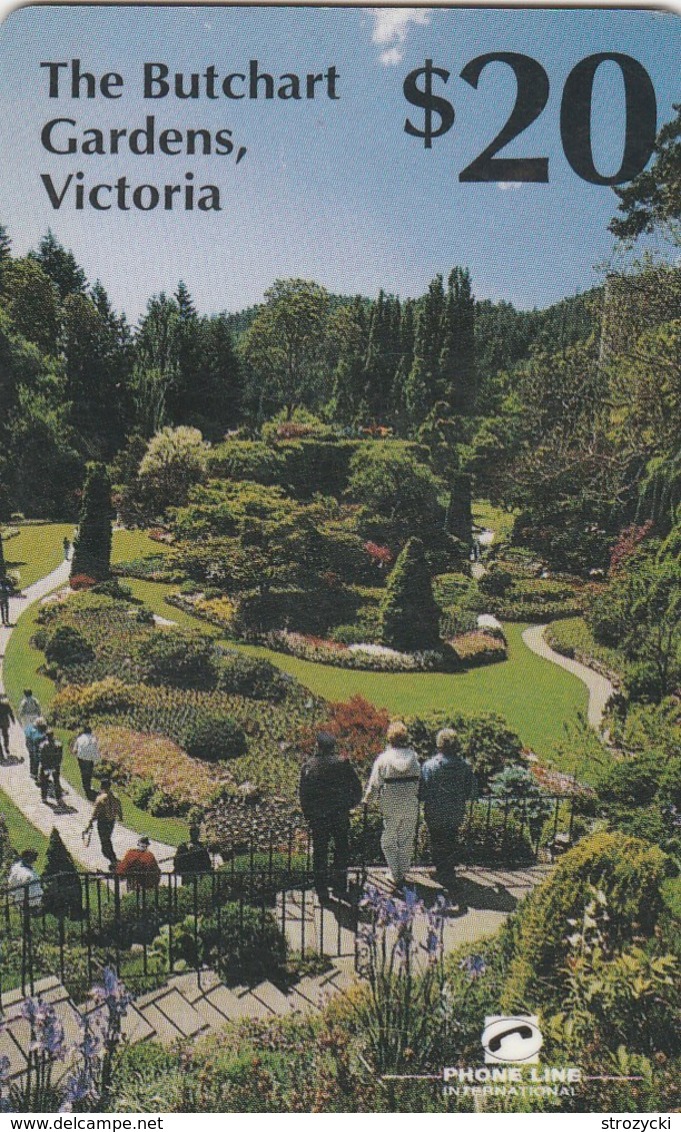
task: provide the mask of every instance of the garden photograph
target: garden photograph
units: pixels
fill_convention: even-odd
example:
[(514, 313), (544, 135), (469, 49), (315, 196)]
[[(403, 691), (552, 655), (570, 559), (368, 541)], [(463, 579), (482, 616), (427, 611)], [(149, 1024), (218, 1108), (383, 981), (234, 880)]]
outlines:
[[(660, 12), (99, 7), (18, 9), (0, 28), (0, 152), (15, 156), (17, 177), (0, 188), (0, 1113), (678, 1112), (681, 1063), (681, 106), (673, 84), (678, 18)], [(574, 72), (588, 53), (603, 52), (604, 77), (590, 79), (615, 131), (630, 52), (656, 89), (657, 115), (645, 166), (626, 179), (576, 177), (568, 143), (539, 131), (519, 146), (548, 150), (548, 183), (456, 181), (448, 154), (404, 121), (409, 72), (435, 76), (460, 30), (462, 65), (484, 39)], [(153, 191), (162, 178), (193, 180), (196, 196), (125, 195), (100, 212), (104, 182), (74, 205), (56, 184), (126, 176)], [(601, 164), (614, 159), (607, 128), (590, 141)], [(24, 106), (11, 101), (25, 72), (37, 89)], [(495, 128), (477, 121), (470, 155)]]

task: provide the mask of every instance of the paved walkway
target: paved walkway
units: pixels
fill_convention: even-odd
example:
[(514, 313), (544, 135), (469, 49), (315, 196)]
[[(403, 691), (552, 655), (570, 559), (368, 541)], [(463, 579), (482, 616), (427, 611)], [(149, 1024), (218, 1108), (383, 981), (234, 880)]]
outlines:
[[(85, 868), (93, 871), (108, 869), (108, 863), (102, 854), (95, 829), (89, 848), (82, 840), (82, 831), (89, 821), (92, 805), (63, 778), (64, 798), (60, 806), (51, 797), (47, 805), (42, 802), (38, 789), (28, 773), (28, 760), (22, 729), (15, 724), (10, 735), (11, 757), (7, 762), (0, 762), (0, 787), (10, 798), (31, 824), (48, 837), (53, 827), (57, 827), (67, 848), (76, 862)], [(13, 627), (29, 606), (67, 582), (71, 563), (63, 562), (57, 569), (26, 589), (24, 596), (10, 599), (10, 620)], [(113, 836), (113, 845), (120, 859), (128, 849), (136, 846), (139, 834), (118, 823)], [(175, 848), (153, 840), (150, 847), (164, 871), (171, 871)], [(12, 628), (1, 628), (0, 633), (0, 656), (3, 659)], [(2, 670), (0, 666), (0, 689), (2, 689)]]
[(537, 655), (560, 666), (574, 675), (587, 686), (589, 692), (588, 723), (600, 733), (606, 705), (615, 688), (611, 681), (594, 670), (575, 660), (564, 656), (551, 648), (547, 643), (544, 636), (547, 625), (532, 625), (522, 633), (522, 638), (527, 647)]

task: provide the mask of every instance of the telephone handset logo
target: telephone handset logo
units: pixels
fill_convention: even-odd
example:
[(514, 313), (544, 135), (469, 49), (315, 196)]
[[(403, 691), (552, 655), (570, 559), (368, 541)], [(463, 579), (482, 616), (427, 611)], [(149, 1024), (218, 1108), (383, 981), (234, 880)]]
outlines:
[(490, 1016), (486, 1018), (482, 1039), (486, 1063), (536, 1063), (543, 1040), (538, 1024), (538, 1016), (521, 1015), (519, 1016)]

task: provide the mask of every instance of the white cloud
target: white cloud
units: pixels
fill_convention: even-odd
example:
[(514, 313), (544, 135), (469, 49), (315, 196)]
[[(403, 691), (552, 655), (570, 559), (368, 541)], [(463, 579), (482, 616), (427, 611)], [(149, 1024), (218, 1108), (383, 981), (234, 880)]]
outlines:
[(381, 62), (385, 65), (395, 65), (402, 61), (404, 54), (403, 48), (411, 25), (429, 25), (431, 16), (427, 10), (416, 8), (393, 8), (391, 9), (374, 9), (370, 10), (374, 20), (372, 39), (373, 43), (386, 48), (380, 55)]
[(498, 188), (502, 191), (511, 191), (520, 189), (522, 186), (522, 182), (498, 182)]

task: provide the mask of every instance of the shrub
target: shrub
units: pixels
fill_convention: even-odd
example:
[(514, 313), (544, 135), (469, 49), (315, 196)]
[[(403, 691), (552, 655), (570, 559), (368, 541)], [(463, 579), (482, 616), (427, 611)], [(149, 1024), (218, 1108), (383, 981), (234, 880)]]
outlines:
[(251, 698), (278, 702), (284, 699), (289, 686), (289, 679), (274, 665), (265, 659), (247, 656), (239, 653), (221, 657), (216, 665), (216, 686), (219, 691), (246, 696)]
[(220, 975), (226, 979), (270, 976), (283, 968), (287, 955), (287, 944), (272, 913), (236, 903), (227, 903), (217, 915), (201, 921), (199, 929), (204, 962), (216, 968)]
[(521, 821), (511, 812), (504, 813), (503, 807), (499, 808), (492, 806), (488, 812), (486, 804), (477, 804), (468, 812), (460, 828), (460, 842), (462, 855), (468, 863), (486, 863), (491, 860), (518, 864), (533, 860), (533, 848), (528, 834)]
[(668, 859), (659, 848), (619, 832), (599, 832), (581, 841), (559, 860), (552, 875), (527, 898), (516, 924), (516, 944), (501, 1002), (502, 1009), (524, 1009), (533, 999), (538, 981), (543, 982), (558, 996), (566, 981), (565, 964), (569, 947), (570, 921), (580, 921), (593, 888), (603, 891), (609, 907), (607, 946), (624, 946), (640, 933), (651, 935), (662, 906), (660, 888), (668, 868)]
[[(128, 795), (135, 805), (142, 809), (148, 809), (149, 802), (156, 789), (154, 780), (146, 778), (133, 778), (127, 785), (127, 791)], [(107, 757), (107, 763), (109, 762)]]
[(96, 583), (92, 588), (92, 592), (110, 597), (117, 600), (130, 600), (132, 593), (130, 587), (120, 583), (117, 577), (113, 577), (101, 582)]
[(47, 636), (44, 646), (45, 655), (48, 662), (55, 665), (59, 668), (87, 664), (94, 658), (94, 651), (83, 634), (70, 625), (57, 625)]
[(384, 748), (386, 731), (389, 721), (388, 711), (376, 707), (359, 694), (344, 702), (338, 702), (330, 704), (328, 721), (323, 727), (336, 736), (342, 753), (358, 766), (366, 766)]
[(382, 639), (385, 644), (403, 652), (412, 652), (438, 649), (440, 645), (439, 628), (440, 613), (434, 599), (430, 571), (425, 556), (424, 544), (418, 539), (411, 538), (401, 553), (389, 578), (381, 610)]
[(445, 727), (451, 727), (459, 734), (462, 744), (462, 754), (471, 764), (476, 774), (480, 792), (486, 789), (489, 779), (507, 765), (522, 762), (523, 748), (519, 737), (509, 729), (502, 718), (490, 713), (486, 713), (470, 716), (455, 712), (436, 712), (408, 719), (411, 741), (422, 759), (432, 756), (435, 751), (435, 740), (437, 731)]
[(153, 685), (166, 685), (193, 688), (211, 688), (215, 682), (215, 673), (213, 659), (213, 643), (200, 633), (177, 629), (163, 628), (152, 634), (140, 643), (138, 650), (138, 659), (144, 680)]
[(247, 740), (244, 730), (234, 719), (219, 713), (207, 713), (194, 717), (185, 727), (183, 744), (190, 755), (209, 762), (238, 758), (247, 751)]
[(217, 788), (223, 783), (224, 777), (218, 770), (190, 757), (177, 743), (163, 735), (145, 733), (124, 727), (106, 726), (97, 729), (97, 735), (103, 757), (116, 780), (122, 782), (133, 801), (142, 808), (154, 813), (163, 811), (164, 816), (172, 814), (186, 814), (191, 805), (203, 807), (208, 805)]
[(456, 637), (449, 642), (459, 660), (467, 667), (472, 667), (502, 661), (506, 659), (507, 654), (505, 641), (482, 631), (476, 630)]
[(478, 584), (481, 591), (486, 595), (497, 597), (502, 597), (506, 594), (513, 582), (512, 575), (500, 566), (495, 564), (490, 569), (487, 573), (480, 578)]
[(82, 574), (72, 575), (69, 580), (70, 588), (77, 592), (90, 589), (96, 584), (94, 579), (90, 575)]
[(681, 810), (681, 757), (677, 757), (669, 760), (665, 767), (660, 780), (660, 798), (665, 802)]
[(123, 713), (131, 709), (135, 702), (135, 688), (114, 677), (108, 677), (83, 687), (74, 685), (70, 685), (58, 692), (52, 703), (51, 714), (54, 720), (66, 727), (76, 727), (86, 720), (111, 714)]
[(658, 790), (663, 769), (658, 756), (654, 753), (632, 758), (627, 758), (610, 765), (605, 773), (600, 779), (596, 787), (598, 795), (604, 802), (622, 806), (648, 805), (652, 801)]

